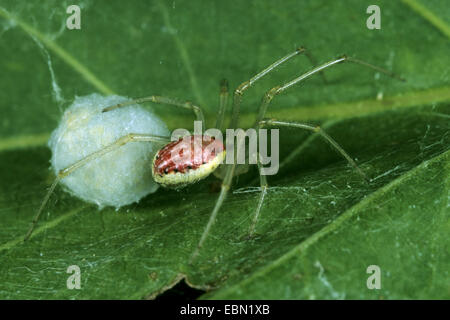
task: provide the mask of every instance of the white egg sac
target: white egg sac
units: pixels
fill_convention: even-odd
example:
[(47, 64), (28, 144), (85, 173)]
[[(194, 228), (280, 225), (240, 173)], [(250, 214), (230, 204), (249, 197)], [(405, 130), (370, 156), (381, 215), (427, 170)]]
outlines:
[[(127, 106), (107, 112), (101, 112), (106, 107), (111, 106), (129, 100), (120, 96), (111, 96), (105, 97), (98, 94), (92, 94), (87, 96), (77, 97), (71, 106), (66, 110), (58, 127), (52, 134), (48, 144), (52, 151), (51, 164), (55, 174), (85, 157), (113, 143), (118, 139), (129, 133), (150, 134), (162, 136), (171, 136), (164, 122), (151, 111), (138, 105)], [(105, 206), (113, 206), (117, 208), (138, 201), (143, 197), (157, 190), (158, 184), (153, 180), (151, 170), (153, 156), (162, 145), (149, 142), (130, 142), (115, 150), (87, 163), (74, 171), (60, 182), (66, 190), (85, 201), (97, 204), (101, 208)]]

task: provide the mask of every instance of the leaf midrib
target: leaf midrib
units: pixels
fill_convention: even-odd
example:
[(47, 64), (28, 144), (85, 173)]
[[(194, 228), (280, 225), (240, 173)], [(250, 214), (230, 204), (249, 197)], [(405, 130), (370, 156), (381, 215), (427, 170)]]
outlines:
[[(271, 116), (280, 120), (287, 119), (294, 121), (321, 121), (334, 118), (340, 120), (370, 115), (393, 109), (412, 108), (417, 106), (450, 101), (450, 86), (423, 90), (418, 92), (405, 93), (390, 97), (387, 97), (381, 101), (373, 99), (363, 100), (333, 104), (304, 107), (288, 108), (280, 110), (270, 110)], [(46, 144), (50, 133), (40, 133), (36, 134), (19, 136), (4, 138), (0, 138), (0, 152), (22, 148), (42, 146)], [(241, 122), (245, 128), (253, 124), (255, 115), (252, 113), (241, 114)], [(185, 121), (185, 117), (175, 115), (171, 115), (172, 127), (181, 127)], [(208, 117), (207, 122), (212, 123), (215, 117)]]

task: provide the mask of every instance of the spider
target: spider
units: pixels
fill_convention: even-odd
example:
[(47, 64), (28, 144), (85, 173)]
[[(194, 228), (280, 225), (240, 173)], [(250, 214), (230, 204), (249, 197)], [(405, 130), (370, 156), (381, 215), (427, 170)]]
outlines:
[[(123, 146), (131, 142), (150, 142), (164, 144), (166, 145), (156, 153), (152, 163), (152, 171), (155, 181), (166, 187), (180, 188), (205, 178), (218, 168), (224, 158), (225, 150), (222, 142), (213, 140), (215, 146), (224, 151), (209, 155), (205, 153), (207, 144), (201, 143), (200, 154), (174, 165), (172, 150), (177, 146), (183, 145), (193, 149), (196, 140), (193, 134), (184, 137), (177, 141), (170, 142), (170, 138), (148, 134), (130, 134), (124, 136), (113, 143), (85, 157), (60, 171), (43, 200), (36, 214), (26, 235), (25, 240), (29, 238), (45, 206), (58, 183), (73, 172), (87, 163)], [(364, 173), (342, 147), (320, 127), (304, 123), (278, 120), (265, 118), (267, 110), (274, 97), (284, 92), (289, 88), (312, 76), (340, 63), (349, 62), (383, 73), (391, 77), (404, 81), (404, 79), (387, 70), (363, 61), (345, 55), (338, 58), (333, 59), (302, 74), (292, 80), (268, 90), (263, 98), (253, 127), (257, 130), (271, 126), (300, 128), (318, 134), (335, 148), (364, 179), (368, 180)], [(304, 47), (300, 47), (268, 66), (249, 80), (242, 83), (233, 91), (232, 110), (230, 128), (235, 129), (238, 125), (240, 108), (243, 94), (259, 80), (285, 62), (298, 55), (305, 54), (313, 64), (313, 60)], [(223, 164), (224, 173), (220, 190), (217, 200), (198, 243), (190, 258), (190, 264), (197, 257), (226, 198), (236, 172), (236, 160), (231, 164)], [(202, 109), (196, 104), (189, 102), (181, 102), (171, 98), (159, 96), (149, 96), (128, 101), (104, 108), (101, 112), (109, 112), (115, 109), (146, 102), (158, 103), (191, 110), (199, 121), (204, 125), (205, 121)], [(260, 193), (254, 213), (248, 235), (250, 238), (254, 233), (267, 192), (268, 186), (266, 175), (261, 174), (262, 165), (258, 156), (257, 163), (260, 175)], [(225, 113), (229, 95), (227, 82), (222, 80), (221, 86), (216, 127), (223, 132)], [(204, 135), (200, 135), (201, 140), (211, 140)]]

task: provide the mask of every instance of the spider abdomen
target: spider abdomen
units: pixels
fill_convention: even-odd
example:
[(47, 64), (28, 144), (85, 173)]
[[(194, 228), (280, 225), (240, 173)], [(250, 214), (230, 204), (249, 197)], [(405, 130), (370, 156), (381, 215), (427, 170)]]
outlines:
[(215, 170), (224, 160), (226, 151), (222, 141), (209, 136), (201, 135), (191, 135), (180, 138), (179, 140), (170, 143), (157, 152), (153, 160), (153, 167), (152, 171), (154, 180), (158, 183), (166, 187), (173, 188), (179, 188), (196, 182), (205, 178)]

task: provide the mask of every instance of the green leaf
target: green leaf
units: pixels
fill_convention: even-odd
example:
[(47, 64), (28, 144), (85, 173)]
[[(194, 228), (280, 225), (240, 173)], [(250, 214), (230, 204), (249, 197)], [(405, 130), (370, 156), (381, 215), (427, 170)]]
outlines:
[[(125, 9), (122, 1), (81, 1), (81, 30), (65, 29), (67, 1), (23, 2), (1, 0), (0, 5), (0, 102), (0, 225), (0, 299), (129, 299), (154, 297), (181, 281), (207, 291), (202, 299), (450, 299), (449, 271), (450, 125), (449, 9), (444, 1), (377, 1), (382, 13), (381, 30), (366, 29), (368, 1), (284, 1), (280, 4), (272, 1), (136, 1)], [(288, 121), (305, 121), (320, 125), (353, 156), (372, 181), (367, 184), (319, 136), (291, 128), (280, 129), (280, 172), (268, 178), (270, 186), (257, 227), (257, 236), (250, 240), (245, 239), (260, 194), (256, 168), (237, 178), (197, 259), (192, 266), (187, 262), (199, 240), (217, 198), (220, 181), (212, 176), (203, 182), (178, 192), (162, 190), (116, 212), (112, 207), (100, 210), (57, 189), (29, 242), (21, 241), (53, 178), (49, 168), (50, 153), (45, 144), (64, 110), (75, 97), (95, 92), (136, 97), (158, 94), (197, 102), (204, 108), (209, 126), (215, 125), (220, 78), (227, 78), (233, 88), (285, 54), (302, 45), (306, 46), (320, 64), (344, 53), (388, 69), (408, 79), (403, 83), (354, 65), (343, 64), (325, 71), (326, 84), (317, 76), (275, 98), (267, 116)], [(261, 97), (267, 90), (294, 78), (311, 67), (306, 57), (296, 58), (265, 77), (245, 94), (240, 127), (249, 127), (255, 119)], [(192, 128), (192, 114), (158, 105), (155, 109), (173, 130), (179, 127)], [(369, 290), (366, 285), (369, 265), (379, 265), (381, 272), (381, 290)], [(77, 265), (81, 268), (81, 290), (67, 290), (68, 266)]]

